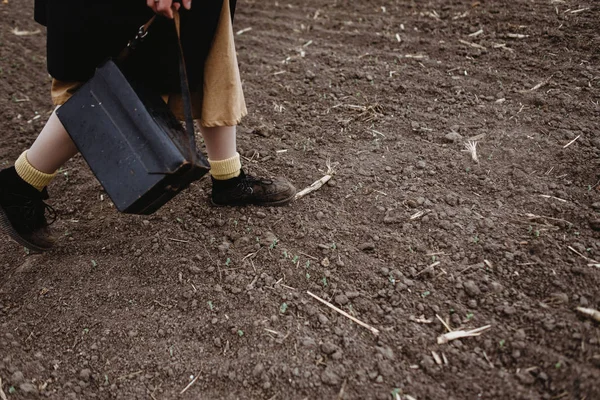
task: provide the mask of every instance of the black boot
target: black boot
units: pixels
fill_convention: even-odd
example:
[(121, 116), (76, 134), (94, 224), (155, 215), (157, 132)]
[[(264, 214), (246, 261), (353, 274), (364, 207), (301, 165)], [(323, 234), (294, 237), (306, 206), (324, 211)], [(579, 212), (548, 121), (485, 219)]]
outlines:
[(46, 188), (41, 192), (21, 179), (16, 172), (14, 166), (0, 171), (0, 231), (7, 234), (18, 243), (34, 251), (45, 251), (51, 248), (54, 243), (45, 215), (47, 210), (54, 222), (55, 214), (54, 210), (42, 200), (48, 199), (48, 194)]
[(219, 206), (241, 206), (250, 204), (264, 206), (279, 206), (284, 205), (292, 201), (296, 193), (294, 186), (286, 180), (282, 178), (269, 179), (257, 178), (250, 175), (246, 175), (243, 170), (238, 177), (226, 180), (216, 180), (212, 178), (213, 187), (212, 194), (212, 204)]

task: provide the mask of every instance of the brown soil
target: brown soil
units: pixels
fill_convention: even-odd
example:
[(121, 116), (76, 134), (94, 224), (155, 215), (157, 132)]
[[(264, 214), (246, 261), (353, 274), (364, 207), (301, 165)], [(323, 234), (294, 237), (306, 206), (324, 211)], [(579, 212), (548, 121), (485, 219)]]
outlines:
[[(247, 169), (260, 174), (282, 174), (302, 188), (324, 175), (328, 159), (336, 167), (334, 180), (317, 192), (285, 208), (215, 208), (208, 206), (209, 181), (202, 180), (151, 217), (118, 215), (80, 156), (67, 164), (51, 187), (52, 203), (60, 217), (53, 227), (61, 239), (53, 252), (31, 256), (5, 237), (0, 237), (0, 375), (7, 398), (92, 399), (600, 399), (600, 325), (575, 313), (577, 305), (600, 309), (600, 269), (587, 259), (600, 259), (600, 236), (587, 222), (597, 216), (600, 143), (600, 5), (595, 0), (537, 1), (337, 1), (297, 0), (269, 2), (239, 0), (235, 30), (252, 29), (235, 36), (250, 114), (244, 121), (239, 138)], [(50, 113), (43, 32), (17, 37), (10, 29), (38, 30), (32, 19), (32, 0), (0, 3), (0, 164), (9, 165), (34, 139)], [(438, 345), (436, 338), (446, 331), (436, 314), (456, 330), (491, 325), (481, 336)], [(380, 330), (379, 337), (309, 297), (309, 290)], [(463, 149), (468, 138), (477, 141), (478, 164)], [(193, 375), (198, 378), (182, 396)]]

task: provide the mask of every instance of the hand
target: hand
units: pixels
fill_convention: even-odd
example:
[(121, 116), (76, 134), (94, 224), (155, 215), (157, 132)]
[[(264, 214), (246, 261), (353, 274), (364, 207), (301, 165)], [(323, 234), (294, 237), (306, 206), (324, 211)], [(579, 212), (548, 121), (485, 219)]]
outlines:
[[(151, 8), (155, 13), (162, 15), (170, 19), (174, 18), (173, 17), (173, 9), (178, 10), (182, 4), (178, 3), (173, 3), (173, 0), (147, 0), (147, 6)], [(182, 0), (183, 7), (188, 10), (192, 9), (191, 8), (192, 0)]]

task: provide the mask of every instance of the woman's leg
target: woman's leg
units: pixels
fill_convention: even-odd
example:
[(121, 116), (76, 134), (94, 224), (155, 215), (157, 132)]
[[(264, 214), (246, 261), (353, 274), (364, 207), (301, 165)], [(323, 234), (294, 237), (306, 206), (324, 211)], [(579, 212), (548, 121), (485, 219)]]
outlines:
[(56, 171), (71, 158), (78, 153), (78, 150), (55, 113), (54, 111), (45, 126), (31, 147), (27, 152), (27, 159), (33, 168), (39, 171), (50, 175)]
[(53, 113), (30, 149), (22, 154), (17, 160), (14, 167), (7, 168), (0, 171), (0, 231), (7, 234), (19, 243), (33, 250), (40, 251), (48, 250), (53, 245), (54, 241), (45, 218), (45, 212), (47, 207), (44, 203), (48, 193), (43, 189), (55, 178), (57, 169), (75, 154), (77, 150), (55, 113)]
[(202, 127), (201, 131), (205, 144), (208, 155), (208, 159), (211, 169), (210, 173), (215, 180), (220, 181), (224, 181), (229, 179), (236, 178), (240, 175), (241, 167), (240, 157), (237, 152), (236, 141), (236, 126), (224, 126), (222, 127)]
[(237, 147), (236, 142), (236, 126), (226, 126), (222, 127), (213, 127), (209, 128), (205, 127), (200, 128), (205, 143), (207, 152), (210, 160), (224, 160), (236, 156), (237, 152), (236, 151)]

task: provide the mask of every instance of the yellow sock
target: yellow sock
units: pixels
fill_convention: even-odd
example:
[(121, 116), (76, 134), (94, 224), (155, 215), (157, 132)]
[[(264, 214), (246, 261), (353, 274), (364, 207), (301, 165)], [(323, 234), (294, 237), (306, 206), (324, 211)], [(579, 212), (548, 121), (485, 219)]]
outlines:
[(208, 160), (211, 168), (210, 171), (211, 174), (215, 180), (225, 180), (234, 178), (239, 176), (241, 171), (241, 165), (240, 156), (237, 152), (235, 156), (224, 160)]
[(56, 171), (52, 174), (48, 174), (40, 171), (36, 169), (31, 165), (27, 159), (26, 154), (28, 152), (23, 152), (20, 156), (15, 163), (15, 168), (18, 175), (26, 182), (37, 189), (37, 190), (42, 191), (53, 179), (56, 175)]

